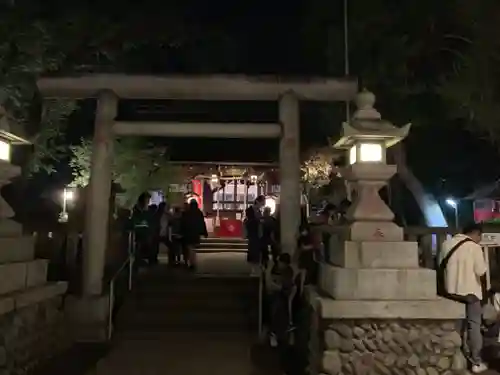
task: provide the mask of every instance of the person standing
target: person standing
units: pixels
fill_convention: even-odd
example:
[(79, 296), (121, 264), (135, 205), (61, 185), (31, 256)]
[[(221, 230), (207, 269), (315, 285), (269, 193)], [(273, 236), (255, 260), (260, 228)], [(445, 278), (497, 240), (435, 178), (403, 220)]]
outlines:
[(158, 258), (160, 243), (162, 243), (168, 248), (169, 254), (169, 265), (172, 265), (171, 261), (170, 252), (170, 243), (169, 228), (171, 216), (170, 213), (170, 208), (166, 202), (161, 202), (158, 207), (158, 209), (154, 219), (155, 225), (155, 235), (156, 239), (154, 245), (155, 246), (154, 251), (155, 251), (154, 258), (156, 263), (158, 262)]
[(463, 234), (458, 234), (443, 243), (442, 250), (439, 256), (438, 278), (442, 273), (443, 279), (442, 283), (444, 291), (439, 291), (440, 287), (438, 283), (438, 292), (444, 293), (446, 297), (465, 304), (466, 312), (466, 321), (467, 343), (463, 343), (472, 366), (472, 373), (485, 372), (488, 368), (481, 358), (481, 354), (483, 343), (481, 328), (482, 320), (482, 302), (486, 296), (483, 279), (487, 271), (487, 266), (480, 243), (482, 235), (482, 228), (480, 224), (473, 223), (464, 227)]
[(199, 245), (201, 236), (207, 237), (208, 234), (203, 213), (198, 207), (198, 203), (194, 199), (189, 202), (187, 210), (182, 214), (181, 221), (181, 232), (184, 246), (185, 246), (186, 255), (185, 256), (188, 260), (190, 269), (194, 270), (196, 267), (196, 253), (195, 248)]
[[(169, 226), (169, 239), (170, 237), (169, 258), (173, 257), (175, 265), (181, 265), (181, 255), (183, 247), (182, 241), (181, 224), (182, 212), (180, 207), (174, 207), (173, 212), (170, 219)], [(184, 259), (184, 263), (188, 266), (188, 257), (183, 255)]]
[(132, 218), (132, 224), (135, 236), (135, 265), (138, 267), (143, 265), (144, 259), (150, 254), (151, 240), (151, 218), (148, 211), (148, 205), (150, 198), (149, 193), (145, 192), (139, 196), (136, 204), (133, 209)]
[(262, 211), (261, 211), (265, 204), (265, 197), (262, 195), (256, 198), (253, 205), (249, 207), (245, 210), (245, 225), (248, 241), (247, 262), (252, 266), (252, 275), (258, 274), (258, 269), (261, 261), (262, 251)]

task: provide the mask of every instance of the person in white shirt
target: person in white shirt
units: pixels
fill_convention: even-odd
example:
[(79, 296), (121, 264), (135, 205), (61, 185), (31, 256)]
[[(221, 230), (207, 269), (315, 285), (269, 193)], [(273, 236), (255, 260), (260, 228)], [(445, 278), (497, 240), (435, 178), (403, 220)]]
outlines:
[(462, 234), (458, 234), (443, 243), (442, 250), (439, 256), (439, 264), (444, 267), (444, 284), (447, 294), (464, 303), (466, 307), (467, 345), (473, 373), (480, 373), (487, 370), (487, 365), (481, 360), (481, 353), (483, 342), (481, 330), (482, 316), (482, 301), (484, 297), (484, 293), (481, 280), (487, 271), (487, 265), (485, 261), (483, 252), (479, 244), (482, 233), (482, 228), (480, 224), (474, 223), (465, 227)]

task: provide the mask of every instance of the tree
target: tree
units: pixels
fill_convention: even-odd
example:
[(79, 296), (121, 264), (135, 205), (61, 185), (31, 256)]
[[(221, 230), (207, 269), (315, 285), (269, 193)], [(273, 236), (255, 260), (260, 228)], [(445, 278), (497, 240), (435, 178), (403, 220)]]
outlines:
[[(172, 166), (169, 161), (167, 151), (164, 147), (158, 147), (144, 141), (132, 138), (123, 138), (115, 141), (112, 176), (113, 182), (120, 186), (125, 192), (121, 196), (120, 205), (129, 208), (135, 204), (137, 198), (142, 192), (155, 189), (162, 190), (168, 195), (170, 184), (181, 184), (185, 178), (180, 167)], [(90, 177), (92, 146), (92, 140), (82, 140), (80, 144), (71, 147), (72, 156), (70, 160), (70, 165), (73, 171), (73, 180), (70, 186), (77, 187), (83, 187), (88, 184)]]
[(54, 164), (68, 155), (64, 140), (68, 118), (78, 106), (77, 102), (62, 100), (42, 100), (37, 93), (36, 76), (49, 73), (99, 72), (111, 70), (115, 72), (141, 72), (152, 70), (149, 61), (145, 63), (145, 55), (158, 66), (164, 68), (167, 61), (170, 65), (174, 54), (181, 50), (190, 54), (194, 46), (215, 44), (231, 47), (221, 32), (206, 33), (198, 27), (186, 27), (188, 20), (183, 8), (171, 3), (170, 12), (157, 12), (156, 6), (146, 6), (142, 3), (130, 2), (119, 8), (81, 2), (73, 3), (67, 7), (51, 0), (42, 4), (35, 0), (17, 0), (0, 6), (0, 103), (24, 130), (34, 145), (27, 169), (31, 172), (54, 172)]
[[(477, 136), (487, 136), (493, 143), (500, 139), (500, 111), (497, 104), (500, 73), (498, 61), (500, 43), (491, 35), (496, 35), (500, 19), (500, 4), (491, 0), (470, 3), (462, 0), (420, 1), (418, 7), (407, 2), (370, 1), (348, 0), (349, 11), (350, 74), (358, 77), (362, 86), (368, 87), (380, 99), (378, 106), (382, 114), (396, 124), (412, 122), (416, 128), (431, 128), (453, 120), (462, 129), (466, 128)], [(343, 9), (338, 4), (321, 0), (314, 0), (308, 7), (309, 19), (304, 28), (304, 40), (317, 40), (306, 47), (313, 55), (326, 47), (323, 69), (327, 74), (342, 75), (344, 64), (342, 19)], [(406, 162), (404, 145), (400, 145), (392, 153), (400, 169), (399, 177), (413, 194), (423, 213), (431, 206), (439, 209), (439, 204), (429, 191), (425, 190)], [(325, 125), (331, 123), (330, 117), (324, 120)]]

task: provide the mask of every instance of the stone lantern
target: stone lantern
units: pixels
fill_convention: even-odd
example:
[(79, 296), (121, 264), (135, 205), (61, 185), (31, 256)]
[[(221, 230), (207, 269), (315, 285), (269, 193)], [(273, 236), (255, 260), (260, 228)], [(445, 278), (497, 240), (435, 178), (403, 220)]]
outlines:
[(351, 240), (403, 240), (402, 230), (393, 223), (394, 214), (381, 198), (378, 191), (384, 187), (397, 170), (396, 166), (386, 164), (386, 150), (402, 140), (408, 135), (411, 125), (408, 124), (401, 128), (395, 126), (391, 123), (382, 119), (380, 114), (374, 107), (376, 95), (364, 89), (356, 98), (357, 109), (353, 116), (351, 121), (343, 124), (341, 138), (333, 147), (346, 150), (348, 159), (348, 166), (342, 170), (342, 175), (353, 187), (355, 191), (353, 203), (347, 214), (347, 219), (352, 223), (350, 236)]
[[(10, 122), (4, 109), (0, 106), (0, 189), (9, 183), (11, 179), (21, 174), (21, 167), (11, 164), (11, 156), (12, 146), (17, 145), (23, 145), (30, 144), (29, 141), (11, 132)], [(10, 220), (14, 215), (14, 211), (2, 197), (0, 193), (0, 235), (15, 235), (20, 234), (20, 226)]]
[(318, 287), (321, 293), (312, 292), (309, 298), (315, 312), (312, 320), (314, 329), (320, 333), (312, 336), (310, 346), (313, 350), (310, 365), (317, 373), (338, 374), (348, 372), (359, 374), (421, 374), (463, 374), (466, 366), (461, 350), (461, 342), (457, 322), (464, 317), (464, 306), (436, 295), (436, 271), (419, 267), (418, 242), (403, 240), (403, 229), (392, 222), (394, 215), (377, 193), (396, 172), (396, 166), (386, 164), (386, 149), (405, 138), (411, 125), (399, 129), (383, 119), (374, 108), (375, 96), (365, 90), (357, 96), (357, 109), (351, 121), (343, 126), (343, 135), (335, 147), (344, 149), (350, 159), (342, 174), (354, 187), (354, 200), (347, 215), (350, 222), (347, 227), (331, 227), (328, 262), (321, 263)]

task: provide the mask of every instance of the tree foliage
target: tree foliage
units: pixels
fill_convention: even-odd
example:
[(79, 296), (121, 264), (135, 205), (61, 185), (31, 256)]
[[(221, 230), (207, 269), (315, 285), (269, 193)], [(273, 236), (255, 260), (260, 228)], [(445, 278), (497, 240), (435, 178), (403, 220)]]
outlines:
[[(131, 207), (142, 192), (155, 189), (169, 192), (169, 184), (178, 184), (183, 182), (184, 176), (180, 167), (173, 166), (169, 161), (166, 148), (156, 146), (134, 138), (122, 138), (115, 141), (113, 147), (113, 165), (112, 174), (113, 182), (120, 186), (123, 191), (121, 204), (125, 207)], [(88, 184), (90, 177), (92, 149), (92, 141), (83, 139), (80, 144), (71, 146), (71, 154), (70, 165), (73, 171), (73, 180), (70, 186), (77, 187), (82, 187)]]
[[(140, 72), (149, 71), (171, 65), (171, 51), (184, 49), (193, 55), (196, 46), (197, 57), (202, 58), (211, 52), (198, 47), (212, 44), (229, 46), (232, 41), (217, 30), (207, 34), (195, 26), (186, 27), (190, 20), (181, 7), (171, 3), (168, 12), (157, 12), (155, 7), (127, 0), (120, 8), (89, 2), (78, 2), (65, 5), (52, 0), (48, 0), (42, 4), (36, 0), (17, 0), (0, 5), (0, 103), (24, 130), (34, 145), (29, 164), (29, 172), (47, 171), (52, 173), (55, 164), (67, 155), (65, 136), (67, 123), (71, 114), (78, 106), (77, 102), (65, 100), (42, 100), (37, 92), (36, 79), (40, 74), (87, 72)], [(155, 66), (144, 62), (145, 51)]]

